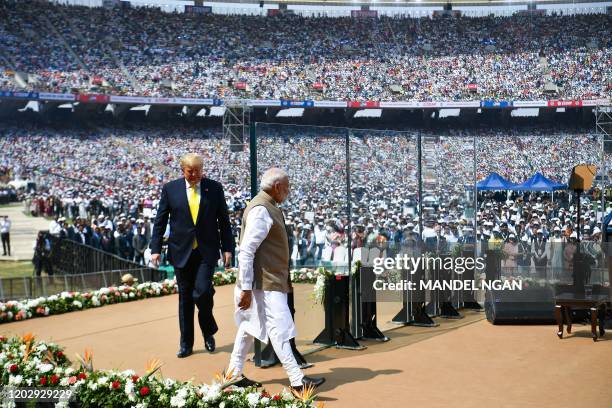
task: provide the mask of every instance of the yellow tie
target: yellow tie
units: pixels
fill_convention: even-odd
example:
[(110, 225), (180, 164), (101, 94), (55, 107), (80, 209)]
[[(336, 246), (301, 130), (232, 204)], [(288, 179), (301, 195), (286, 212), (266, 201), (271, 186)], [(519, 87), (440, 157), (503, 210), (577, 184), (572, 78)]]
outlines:
[[(194, 225), (196, 224), (198, 212), (199, 210), (199, 201), (197, 198), (197, 192), (195, 186), (191, 186), (190, 189), (189, 199), (188, 197), (190, 211), (193, 221)], [(197, 239), (195, 239), (193, 245), (193, 249), (196, 249), (198, 246)]]

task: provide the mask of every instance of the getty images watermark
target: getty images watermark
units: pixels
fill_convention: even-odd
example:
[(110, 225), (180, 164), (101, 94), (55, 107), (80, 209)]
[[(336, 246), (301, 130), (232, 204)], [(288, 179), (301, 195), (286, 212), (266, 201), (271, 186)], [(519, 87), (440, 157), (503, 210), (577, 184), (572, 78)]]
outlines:
[(487, 265), (483, 257), (446, 257), (423, 255), (416, 257), (405, 254), (399, 254), (394, 257), (375, 257), (372, 261), (373, 272), (376, 276), (372, 283), (372, 288), (376, 291), (414, 291), (437, 290), (467, 291), (482, 290), (523, 290), (523, 280), (484, 279), (476, 281), (473, 273), (477, 270), (483, 271)]

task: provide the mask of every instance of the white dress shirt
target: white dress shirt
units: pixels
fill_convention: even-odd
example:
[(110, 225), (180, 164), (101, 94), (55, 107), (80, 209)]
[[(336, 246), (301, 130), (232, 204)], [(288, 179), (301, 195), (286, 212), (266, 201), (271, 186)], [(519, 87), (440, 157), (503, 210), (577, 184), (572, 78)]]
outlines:
[[(201, 183), (196, 183), (195, 188), (197, 200), (199, 203), (201, 196)], [(188, 201), (191, 194), (191, 186), (187, 180), (186, 178), (185, 180), (186, 186), (186, 190)]]
[(11, 222), (10, 220), (6, 220), (2, 219), (0, 222), (0, 233), (4, 234), (10, 232)]
[(267, 236), (273, 224), (273, 221), (265, 207), (261, 206), (257, 206), (249, 210), (247, 226), (243, 236), (238, 257), (239, 267), (239, 284), (241, 289), (246, 290), (251, 290), (254, 278), (253, 273), (253, 264), (256, 251), (261, 243)]
[[(268, 335), (270, 327), (276, 328), (272, 331), (279, 337), (276, 339), (279, 344), (296, 336), (295, 326), (287, 305), (287, 294), (279, 291), (252, 290), (254, 273), (252, 273), (255, 254), (260, 244), (267, 236), (273, 224), (273, 221), (265, 207), (257, 206), (250, 210), (247, 217), (246, 229), (240, 245), (239, 261), (239, 279), (234, 291), (236, 305), (235, 319), (238, 326), (244, 325), (244, 329), (247, 333), (265, 343), (268, 342)], [(248, 310), (242, 310), (237, 307), (242, 290), (252, 290), (252, 301)], [(270, 315), (271, 310), (274, 318), (266, 318), (266, 314)]]

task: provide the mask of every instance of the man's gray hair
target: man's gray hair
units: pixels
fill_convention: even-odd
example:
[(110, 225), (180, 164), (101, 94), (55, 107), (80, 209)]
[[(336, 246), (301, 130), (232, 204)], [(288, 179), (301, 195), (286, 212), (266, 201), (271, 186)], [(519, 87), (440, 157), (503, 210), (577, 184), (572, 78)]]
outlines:
[(265, 171), (262, 176), (260, 188), (263, 190), (268, 190), (272, 188), (276, 182), (280, 182), (289, 176), (287, 174), (283, 169), (273, 167)]

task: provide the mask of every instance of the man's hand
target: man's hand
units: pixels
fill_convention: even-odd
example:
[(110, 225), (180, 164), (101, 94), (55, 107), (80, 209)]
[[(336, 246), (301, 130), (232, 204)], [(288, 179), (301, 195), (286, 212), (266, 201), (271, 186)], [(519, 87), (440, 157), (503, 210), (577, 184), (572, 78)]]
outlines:
[(238, 304), (238, 307), (242, 310), (246, 310), (250, 308), (252, 300), (252, 291), (250, 290), (242, 290), (240, 296), (240, 300)]
[(224, 257), (224, 266), (227, 268), (229, 268), (231, 264), (231, 260), (232, 256), (231, 252), (225, 252), (223, 253)]
[(152, 254), (151, 257), (151, 261), (155, 267), (159, 266), (161, 255), (159, 254)]

